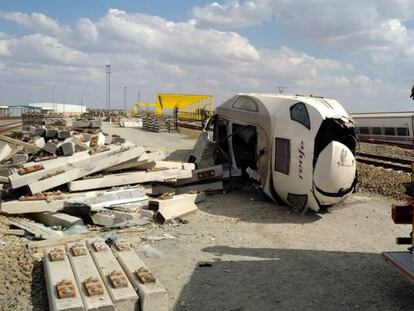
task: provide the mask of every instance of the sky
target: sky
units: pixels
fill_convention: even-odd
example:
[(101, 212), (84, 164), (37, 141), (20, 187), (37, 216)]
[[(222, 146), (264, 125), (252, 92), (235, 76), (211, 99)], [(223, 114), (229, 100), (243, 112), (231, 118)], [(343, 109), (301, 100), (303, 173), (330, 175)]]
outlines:
[(127, 86), (127, 104), (130, 109), (138, 98), (148, 102), (155, 101), (157, 93), (213, 94), (216, 106), (239, 92), (277, 93), (282, 86), (285, 93), (323, 96), (339, 100), (349, 112), (414, 110), (414, 102), (409, 97), (414, 81), (414, 6), (411, 0), (223, 0), (215, 1), (128, 0), (112, 1), (106, 0), (70, 1), (48, 0), (0, 0), (0, 104), (11, 105), (54, 101), (75, 104), (83, 103), (89, 107), (105, 108), (105, 65), (111, 64), (111, 107), (123, 108), (124, 87)]

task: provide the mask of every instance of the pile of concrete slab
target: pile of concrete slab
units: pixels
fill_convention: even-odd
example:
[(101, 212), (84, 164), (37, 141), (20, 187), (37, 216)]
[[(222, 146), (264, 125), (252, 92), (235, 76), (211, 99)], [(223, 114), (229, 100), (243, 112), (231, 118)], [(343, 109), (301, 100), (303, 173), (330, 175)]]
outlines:
[(142, 118), (142, 128), (149, 131), (156, 132), (178, 132), (178, 127), (177, 123), (173, 117), (169, 116), (168, 116), (147, 115)]
[[(195, 165), (190, 163), (166, 161), (163, 152), (151, 152), (143, 147), (135, 145), (118, 136), (109, 136), (100, 132), (92, 134), (75, 130), (80, 128), (92, 129), (101, 124), (93, 120), (72, 120), (73, 128), (61, 129), (33, 126), (21, 134), (19, 139), (0, 135), (0, 141), (5, 143), (0, 149), (0, 181), (3, 187), (0, 212), (9, 215), (23, 215), (32, 220), (23, 219), (13, 220), (12, 226), (22, 229), (33, 237), (41, 239), (61, 239), (71, 234), (90, 230), (84, 224), (114, 229), (135, 226), (144, 226), (150, 221), (166, 223), (197, 210), (195, 203), (204, 198), (203, 193), (222, 190), (224, 173), (221, 166), (195, 171)], [(165, 198), (166, 193), (171, 194)]]

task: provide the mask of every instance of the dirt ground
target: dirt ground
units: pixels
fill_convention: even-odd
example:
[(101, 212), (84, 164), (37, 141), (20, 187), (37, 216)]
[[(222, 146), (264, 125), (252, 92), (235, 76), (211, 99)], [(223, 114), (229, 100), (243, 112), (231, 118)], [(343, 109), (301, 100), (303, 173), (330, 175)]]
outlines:
[[(140, 252), (140, 256), (169, 291), (171, 311), (250, 311), (285, 310), (412, 310), (414, 305), (413, 285), (386, 264), (381, 255), (383, 250), (404, 250), (404, 247), (395, 245), (395, 237), (409, 235), (410, 226), (394, 225), (390, 217), (390, 200), (367, 194), (359, 193), (323, 214), (308, 213), (303, 216), (284, 206), (277, 206), (258, 193), (235, 189), (224, 193), (209, 195), (204, 202), (198, 204), (200, 211), (184, 218), (187, 223), (160, 226), (156, 225), (147, 232), (118, 235), (136, 240), (138, 236), (151, 240), (150, 245), (162, 252), (160, 257), (147, 257)], [(41, 262), (34, 260), (25, 248), (23, 239), (0, 236), (0, 310), (47, 310), (47, 298)], [(105, 124), (104, 130), (113, 134), (118, 134), (135, 143), (170, 153), (170, 158), (185, 158), (195, 141), (176, 134), (155, 134), (136, 129), (127, 129)], [(169, 239), (154, 241), (166, 234)]]
[[(227, 310), (231, 311), (268, 310), (412, 310), (414, 305), (413, 286), (386, 264), (380, 255), (383, 250), (401, 250), (405, 248), (395, 245), (395, 237), (409, 235), (410, 226), (394, 225), (390, 217), (390, 201), (366, 194), (356, 194), (345, 202), (324, 214), (309, 213), (303, 216), (294, 212), (288, 207), (277, 206), (260, 195), (239, 190), (235, 190), (224, 194), (209, 195), (199, 206), (200, 210), (195, 214), (187, 217), (188, 223), (175, 226), (169, 225), (154, 228), (148, 234), (158, 237), (165, 233), (177, 238), (153, 242), (153, 246), (162, 251), (162, 256), (158, 258), (143, 258), (169, 291), (172, 310)], [(135, 129), (116, 129), (117, 133), (127, 137), (157, 145), (161, 142), (167, 152), (169, 143), (183, 142), (182, 137), (175, 141), (176, 134), (166, 134), (156, 141), (148, 141), (146, 137), (153, 134)], [(186, 147), (195, 141), (187, 139), (180, 149), (183, 154)], [(107, 131), (114, 131), (107, 127)]]

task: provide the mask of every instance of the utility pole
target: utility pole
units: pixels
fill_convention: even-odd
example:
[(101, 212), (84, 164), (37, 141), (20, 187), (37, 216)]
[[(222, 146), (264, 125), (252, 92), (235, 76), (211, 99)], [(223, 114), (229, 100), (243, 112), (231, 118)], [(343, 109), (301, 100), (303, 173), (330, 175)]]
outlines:
[(140, 91), (138, 91), (137, 94), (137, 101), (139, 104), (140, 100)]
[(111, 65), (106, 65), (106, 109), (110, 110), (111, 108), (111, 89), (110, 91), (111, 83), (110, 79), (111, 71)]
[(55, 94), (56, 89), (56, 85), (54, 85), (53, 88), (53, 111), (55, 114), (56, 110), (56, 103), (55, 105), (56, 101)]
[(126, 115), (127, 109), (127, 86), (124, 86), (124, 111)]

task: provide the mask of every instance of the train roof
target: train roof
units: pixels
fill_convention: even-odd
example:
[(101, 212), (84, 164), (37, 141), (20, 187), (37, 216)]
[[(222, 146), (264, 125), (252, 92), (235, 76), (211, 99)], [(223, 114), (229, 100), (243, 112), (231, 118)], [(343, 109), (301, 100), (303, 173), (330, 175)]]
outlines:
[[(254, 113), (259, 120), (262, 117), (270, 117), (274, 115), (286, 105), (291, 105), (293, 101), (302, 102), (314, 107), (314, 108), (320, 112), (323, 118), (328, 117), (344, 117), (348, 119), (349, 117), (347, 113), (344, 109), (336, 100), (322, 97), (314, 96), (295, 95), (285, 94), (257, 93), (239, 93), (217, 107), (216, 112), (220, 114), (232, 116), (237, 116), (243, 119), (249, 115), (250, 121)], [(234, 107), (235, 102), (240, 96), (244, 96), (254, 100), (256, 104), (256, 110), (240, 109)]]
[(355, 113), (350, 113), (351, 117), (354, 118), (383, 118), (410, 117), (414, 117), (414, 111), (407, 111), (403, 112), (375, 112)]

